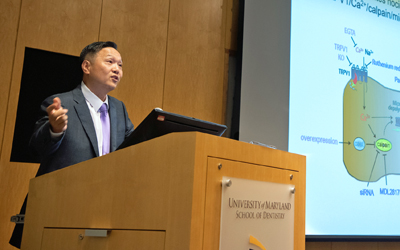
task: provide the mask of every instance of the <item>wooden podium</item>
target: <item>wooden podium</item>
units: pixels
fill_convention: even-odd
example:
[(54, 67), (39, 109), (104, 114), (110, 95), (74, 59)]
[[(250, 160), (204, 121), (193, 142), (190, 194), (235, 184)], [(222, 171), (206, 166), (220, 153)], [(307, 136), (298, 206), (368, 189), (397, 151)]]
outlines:
[[(55, 249), (97, 249), (166, 249), (215, 250), (219, 249), (219, 240), (221, 201), (221, 180), (223, 176), (296, 185), (296, 191), (294, 233), (294, 250), (305, 250), (305, 170), (306, 158), (302, 156), (233, 140), (195, 132), (170, 134), (69, 167), (31, 180), (22, 246), (24, 250)], [(87, 236), (94, 232), (107, 232), (107, 237), (95, 237)]]

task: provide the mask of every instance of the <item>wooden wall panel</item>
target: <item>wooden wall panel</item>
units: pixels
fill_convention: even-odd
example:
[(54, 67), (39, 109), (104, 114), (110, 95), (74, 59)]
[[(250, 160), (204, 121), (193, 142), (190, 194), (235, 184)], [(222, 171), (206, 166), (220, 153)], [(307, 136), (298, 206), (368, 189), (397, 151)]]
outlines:
[(226, 14), (226, 27), (225, 32), (226, 36), (225, 41), (225, 49), (232, 51), (237, 51), (238, 28), (239, 14), (239, 0), (225, 0), (226, 4), (225, 4), (227, 9)]
[[(31, 47), (56, 52), (74, 55), (78, 55), (84, 46), (98, 39), (101, 10), (101, 0), (93, 0), (85, 1), (73, 0), (69, 1), (57, 0), (43, 0), (39, 1), (29, 0), (22, 0), (16, 47), (10, 91), (7, 112), (0, 162), (0, 179), (2, 195), (0, 197), (0, 235), (1, 239), (0, 244), (0, 249), (14, 249), (7, 244), (14, 225), (10, 221), (10, 216), (18, 213), (21, 205), (28, 189), (29, 179), (33, 177), (37, 169), (37, 164), (10, 163), (10, 156), (14, 130), (24, 56), (25, 47)], [(42, 74), (46, 74), (46, 65), (43, 65), (43, 71), (37, 73)]]
[(378, 243), (376, 242), (332, 242), (332, 250), (378, 250)]
[[(5, 0), (0, 2), (0, 45), (0, 53), (2, 56), (2, 60), (0, 60), (0, 75), (2, 76), (0, 82), (0, 141), (2, 142), (4, 130), (7, 107), (8, 98), (11, 79), (13, 62), (15, 50), (15, 45), (16, 41), (18, 24), (19, 18), (20, 6), (21, 0)], [(2, 146), (0, 142), (0, 152), (1, 152), (1, 146)]]
[(165, 81), (164, 100), (163, 106), (164, 110), (215, 122), (224, 123), (225, 106), (224, 89), (223, 84), (224, 74), (225, 18), (224, 14), (226, 10), (223, 6), (223, 0), (205, 0), (201, 1), (193, 0), (171, 0), (170, 7)]
[(400, 242), (378, 242), (378, 250), (396, 250), (400, 249)]
[[(1, 152), (7, 109), (12, 72), (12, 67), (14, 58), (15, 48), (19, 18), (21, 0), (7, 0), (3, 1), (0, 1), (0, 53), (2, 56), (2, 60), (0, 60), (0, 75), (2, 76), (0, 82), (0, 155)], [(10, 234), (8, 229), (13, 225), (9, 222), (11, 214), (7, 208), (12, 196), (6, 195), (13, 180), (6, 179), (10, 176), (6, 173), (7, 169), (0, 163), (0, 223), (0, 249), (8, 249), (12, 248), (8, 244)]]
[(332, 250), (332, 243), (330, 242), (306, 242), (306, 250)]
[(154, 0), (150, 1), (134, 0), (104, 0), (100, 33), (100, 41), (110, 40), (116, 42), (123, 59), (123, 77), (118, 87), (110, 95), (122, 100), (127, 107), (131, 119), (136, 127), (147, 115), (151, 110), (157, 107), (162, 108), (163, 89), (164, 81), (166, 48), (169, 4), (169, 0)]

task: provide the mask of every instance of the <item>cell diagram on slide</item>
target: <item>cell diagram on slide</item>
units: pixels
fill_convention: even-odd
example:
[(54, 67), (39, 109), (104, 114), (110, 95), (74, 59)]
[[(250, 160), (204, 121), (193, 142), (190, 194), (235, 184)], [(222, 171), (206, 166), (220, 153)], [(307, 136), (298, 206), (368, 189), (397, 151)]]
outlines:
[(364, 67), (360, 69), (353, 66), (351, 69), (351, 78), (345, 86), (343, 100), (343, 158), (344, 164), (349, 174), (358, 180), (370, 183), (370, 182), (376, 182), (385, 176), (387, 184), (387, 175), (400, 174), (400, 154), (399, 150), (400, 132), (400, 92), (386, 87), (368, 75), (368, 70)]

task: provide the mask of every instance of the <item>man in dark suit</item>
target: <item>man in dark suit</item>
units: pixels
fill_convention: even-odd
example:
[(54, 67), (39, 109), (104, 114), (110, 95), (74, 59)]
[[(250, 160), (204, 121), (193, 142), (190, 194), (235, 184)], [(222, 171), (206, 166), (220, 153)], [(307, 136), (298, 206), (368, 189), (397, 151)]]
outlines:
[[(115, 98), (108, 96), (109, 92), (115, 89), (122, 77), (122, 59), (115, 43), (111, 42), (95, 42), (85, 47), (80, 56), (80, 60), (83, 73), (83, 82), (72, 91), (52, 96), (46, 99), (41, 106), (41, 118), (37, 121), (34, 132), (30, 141), (30, 146), (40, 156), (41, 162), (37, 175), (38, 176), (114, 151), (133, 131), (133, 127), (123, 103)], [(19, 249), (22, 236), (23, 224), (17, 224), (9, 243)], [(20, 213), (25, 214), (26, 199)]]

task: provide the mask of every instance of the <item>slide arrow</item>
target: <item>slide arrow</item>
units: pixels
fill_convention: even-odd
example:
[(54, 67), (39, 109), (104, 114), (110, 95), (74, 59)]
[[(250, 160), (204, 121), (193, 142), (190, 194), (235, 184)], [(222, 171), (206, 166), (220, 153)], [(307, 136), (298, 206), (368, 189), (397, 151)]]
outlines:
[(363, 107), (364, 111), (366, 107), (365, 104), (365, 97), (366, 89), (365, 91), (366, 84), (363, 84)]
[(352, 36), (351, 38), (354, 44), (354, 46), (355, 48), (357, 44), (355, 42)]
[(390, 116), (388, 117), (370, 117), (373, 118), (388, 118), (392, 119), (394, 117)]
[(377, 158), (379, 154), (379, 151), (377, 151), (377, 152), (373, 166), (373, 168), (372, 168), (370, 176), (369, 181), (367, 185), (368, 188), (369, 184), (369, 183), (371, 179), (372, 175), (376, 162)]
[(374, 138), (376, 138), (376, 135), (373, 131), (370, 125), (368, 123), (368, 125), (370, 129), (373, 134)]
[(352, 64), (347, 55), (346, 57), (349, 63), (349, 66), (353, 65)]
[(390, 122), (386, 124), (384, 131), (384, 136), (385, 134), (385, 132), (388, 125), (393, 123), (393, 121), (390, 121)]
[(385, 176), (386, 186), (387, 184), (387, 178), (386, 163), (386, 154), (383, 154), (384, 158), (384, 164), (385, 172)]

